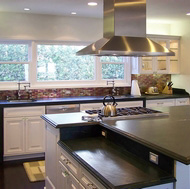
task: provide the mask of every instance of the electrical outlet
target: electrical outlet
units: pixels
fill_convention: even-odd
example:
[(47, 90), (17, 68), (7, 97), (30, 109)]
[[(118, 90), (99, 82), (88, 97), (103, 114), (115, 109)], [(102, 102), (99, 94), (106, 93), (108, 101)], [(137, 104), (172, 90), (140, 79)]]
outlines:
[(107, 132), (102, 130), (102, 136), (106, 137), (107, 136)]
[(158, 158), (159, 156), (157, 154), (150, 152), (149, 153), (149, 160), (154, 163), (158, 165)]

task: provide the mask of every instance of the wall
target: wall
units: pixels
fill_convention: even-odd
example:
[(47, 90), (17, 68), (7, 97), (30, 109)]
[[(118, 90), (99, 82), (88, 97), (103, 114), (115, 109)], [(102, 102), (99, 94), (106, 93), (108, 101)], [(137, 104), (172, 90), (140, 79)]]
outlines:
[(158, 23), (154, 20), (155, 21), (147, 21), (146, 32), (147, 34), (151, 34), (164, 35), (170, 35), (171, 33), (171, 24), (166, 24), (168, 23), (162, 24), (164, 23)]
[(181, 21), (183, 22), (178, 22), (172, 25), (171, 27), (172, 35), (177, 35), (182, 36), (181, 39), (181, 51), (180, 64), (181, 74), (179, 75), (172, 75), (172, 78), (171, 78), (174, 84), (173, 87), (186, 89), (186, 91), (190, 93), (190, 21)]
[(89, 18), (70, 17), (43, 15), (38, 14), (34, 15), (35, 14), (13, 13), (0, 13), (0, 38), (31, 40), (54, 40), (77, 41), (84, 41), (89, 42), (97, 40), (103, 36), (103, 24), (101, 19)]
[[(95, 41), (103, 36), (103, 23), (102, 19), (90, 18), (82, 18), (73, 16), (67, 17), (62, 16), (42, 15), (36, 15), (24, 13), (0, 13), (0, 39), (9, 39), (32, 40), (46, 40), (69, 41), (83, 41), (90, 42)], [(161, 91), (166, 82), (171, 79), (169, 75), (158, 76), (154, 75), (147, 75), (135, 76), (135, 74), (132, 78), (138, 79), (140, 87), (144, 93), (149, 86), (158, 86)], [(92, 88), (84, 88), (78, 89), (76, 88), (72, 90), (70, 95), (65, 94), (66, 89), (56, 89), (57, 97), (68, 96), (89, 95), (103, 95), (108, 93), (110, 89), (96, 88), (96, 90)], [(147, 23), (147, 33), (152, 34), (159, 34), (170, 35), (170, 24), (157, 24), (153, 23)], [(32, 90), (32, 94), (34, 98), (49, 97), (56, 97), (55, 89), (50, 90)], [(8, 95), (15, 99), (16, 95), (16, 91), (5, 91), (0, 93), (0, 99), (6, 99), (7, 94)], [(120, 94), (130, 93), (130, 87), (126, 88), (120, 88)], [(27, 93), (22, 96), (26, 97)]]

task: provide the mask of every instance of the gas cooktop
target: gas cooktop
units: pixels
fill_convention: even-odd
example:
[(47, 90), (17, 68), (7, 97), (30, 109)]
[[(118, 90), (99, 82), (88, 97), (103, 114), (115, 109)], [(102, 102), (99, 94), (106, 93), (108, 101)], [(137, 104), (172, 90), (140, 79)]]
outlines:
[(100, 118), (104, 120), (107, 119), (131, 119), (147, 117), (165, 116), (166, 116), (170, 115), (168, 113), (164, 113), (160, 111), (155, 110), (143, 107), (127, 107), (125, 108), (117, 108), (117, 115), (113, 117), (103, 117), (105, 116), (101, 115), (101, 111), (100, 109), (96, 110), (86, 110), (85, 112), (88, 114), (92, 115), (96, 115)]

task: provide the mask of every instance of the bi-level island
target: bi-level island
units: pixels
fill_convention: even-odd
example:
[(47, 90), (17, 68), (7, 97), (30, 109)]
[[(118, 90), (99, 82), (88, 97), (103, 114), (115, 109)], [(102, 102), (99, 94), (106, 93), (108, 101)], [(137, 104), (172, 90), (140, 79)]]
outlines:
[(103, 189), (137, 189), (141, 188), (146, 189), (190, 189), (190, 106), (182, 106), (178, 107), (169, 107), (160, 109), (166, 116), (149, 116), (134, 118), (134, 117), (123, 119), (105, 119), (101, 121), (93, 122), (83, 121), (82, 116), (88, 115), (82, 112), (78, 113), (54, 114), (43, 115), (42, 117), (46, 122), (46, 151), (45, 155), (46, 165), (46, 189), (72, 188)]

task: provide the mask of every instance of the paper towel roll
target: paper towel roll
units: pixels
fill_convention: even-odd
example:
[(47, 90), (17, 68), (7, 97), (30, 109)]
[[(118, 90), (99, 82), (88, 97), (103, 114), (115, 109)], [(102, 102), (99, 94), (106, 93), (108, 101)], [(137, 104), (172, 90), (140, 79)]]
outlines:
[(138, 81), (136, 80), (132, 80), (131, 91), (131, 95), (134, 96), (141, 96), (140, 87), (139, 89)]

